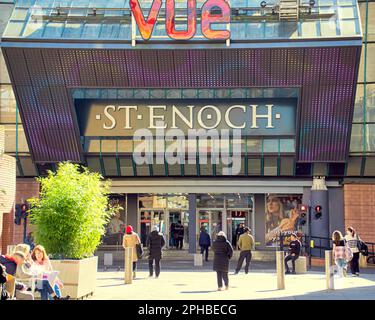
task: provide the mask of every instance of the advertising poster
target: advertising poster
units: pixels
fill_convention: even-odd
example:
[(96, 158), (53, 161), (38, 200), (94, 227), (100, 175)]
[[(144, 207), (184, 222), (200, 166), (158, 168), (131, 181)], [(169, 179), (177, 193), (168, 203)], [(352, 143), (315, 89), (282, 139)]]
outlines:
[(298, 205), (302, 203), (302, 195), (295, 195), (291, 196), (281, 195), (271, 195), (266, 196), (266, 211), (265, 209), (266, 231), (265, 240), (267, 246), (277, 246), (277, 240), (280, 234), (284, 236), (284, 243), (287, 244), (290, 240), (290, 234), (293, 232), (297, 232), (299, 237), (303, 234), (302, 229), (299, 223), (299, 216)]
[(110, 245), (120, 245), (122, 241), (122, 237), (124, 233), (125, 229), (125, 224), (126, 218), (125, 209), (126, 205), (125, 200), (125, 196), (120, 194), (114, 194), (109, 197), (109, 203), (110, 207), (115, 208), (115, 213), (109, 222), (106, 228), (106, 233), (103, 239), (103, 244)]

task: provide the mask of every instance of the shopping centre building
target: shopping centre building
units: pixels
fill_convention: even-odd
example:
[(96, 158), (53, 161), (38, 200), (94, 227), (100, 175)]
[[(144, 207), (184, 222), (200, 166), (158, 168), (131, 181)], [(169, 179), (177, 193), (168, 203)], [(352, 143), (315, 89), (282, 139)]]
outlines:
[[(311, 205), (311, 236), (328, 237), (333, 230), (353, 225), (364, 240), (375, 242), (375, 4), (372, 0), (278, 0), (271, 2), (256, 0), (161, 1), (97, 0), (30, 0), (0, 1), (1, 54), (0, 59), (0, 127), (5, 136), (5, 153), (0, 159), (1, 182), (9, 189), (7, 200), (14, 192), (15, 200), (2, 209), (2, 251), (7, 244), (22, 241), (23, 226), (13, 223), (15, 211), (29, 198), (38, 194), (38, 186), (34, 178), (56, 168), (57, 163), (67, 160), (85, 165), (112, 180), (111, 202), (122, 206), (120, 220), (111, 225), (132, 224), (144, 242), (153, 225), (158, 225), (167, 238), (168, 246), (173, 246), (172, 224), (180, 221), (184, 228), (184, 247), (195, 253), (200, 227), (205, 226), (212, 235), (223, 229), (234, 242), (236, 229), (240, 222), (249, 225), (256, 237), (257, 249), (264, 250), (274, 246), (277, 232), (294, 230), (307, 234), (309, 229), (301, 214), (301, 204)], [(114, 245), (119, 241), (110, 234), (118, 231), (109, 229), (103, 245)], [(12, 159), (17, 178), (13, 184), (5, 183), (13, 180)], [(321, 217), (315, 215), (316, 205), (321, 207)], [(219, 136), (220, 152), (215, 148)]]

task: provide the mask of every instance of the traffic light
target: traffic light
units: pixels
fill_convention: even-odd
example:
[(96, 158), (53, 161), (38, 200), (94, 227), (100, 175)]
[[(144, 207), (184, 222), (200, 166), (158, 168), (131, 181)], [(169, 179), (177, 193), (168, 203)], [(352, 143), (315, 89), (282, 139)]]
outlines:
[(307, 221), (307, 213), (308, 209), (307, 205), (301, 204), (298, 209), (299, 209), (300, 223), (301, 225), (305, 225)]
[(316, 205), (315, 208), (315, 219), (320, 219), (322, 216), (322, 206), (320, 205)]

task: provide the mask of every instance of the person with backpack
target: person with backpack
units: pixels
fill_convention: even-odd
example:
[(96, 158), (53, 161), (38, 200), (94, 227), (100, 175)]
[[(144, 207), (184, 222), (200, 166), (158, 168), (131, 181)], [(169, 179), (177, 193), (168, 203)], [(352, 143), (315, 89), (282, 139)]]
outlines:
[(333, 258), (338, 270), (338, 274), (340, 278), (341, 277), (346, 276), (346, 269), (348, 261), (352, 259), (353, 255), (352, 251), (346, 243), (340, 231), (336, 230), (335, 230), (332, 235), (333, 245)]
[(288, 265), (288, 261), (292, 260), (292, 274), (296, 274), (295, 269), (295, 262), (299, 257), (301, 249), (301, 244), (297, 237), (296, 233), (292, 233), (291, 236), (291, 241), (289, 245), (289, 250), (288, 248), (289, 253), (285, 258), (284, 262), (285, 264), (286, 274), (290, 274), (291, 273)]
[(352, 276), (359, 276), (359, 267), (360, 249), (361, 243), (363, 243), (353, 227), (347, 227), (345, 239), (353, 253), (353, 257), (351, 261), (350, 260), (350, 265)]
[(210, 245), (211, 247), (211, 239), (209, 234), (208, 233), (206, 228), (204, 227), (202, 227), (199, 239), (199, 245), (201, 248), (201, 252), (202, 256), (205, 251), (205, 260), (206, 262), (208, 261), (209, 249)]
[(160, 273), (160, 261), (162, 257), (162, 248), (164, 247), (165, 243), (164, 237), (163, 237), (162, 233), (159, 233), (159, 229), (158, 226), (154, 226), (152, 231), (148, 237), (147, 242), (147, 246), (149, 250), (149, 277), (153, 277), (153, 273), (154, 269), (153, 264), (155, 260), (155, 274), (156, 278), (158, 278)]

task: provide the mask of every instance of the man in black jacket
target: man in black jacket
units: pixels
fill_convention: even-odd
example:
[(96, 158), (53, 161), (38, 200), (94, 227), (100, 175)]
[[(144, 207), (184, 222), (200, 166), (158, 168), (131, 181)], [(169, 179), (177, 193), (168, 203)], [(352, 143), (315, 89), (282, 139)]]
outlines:
[(147, 242), (147, 246), (149, 250), (149, 269), (150, 275), (148, 276), (152, 277), (153, 275), (154, 268), (153, 267), (153, 262), (155, 259), (155, 274), (156, 278), (158, 278), (160, 273), (160, 262), (162, 254), (162, 249), (165, 245), (165, 241), (163, 235), (159, 231), (157, 226), (155, 226), (152, 231), (148, 237)]
[(290, 274), (290, 271), (288, 265), (288, 261), (290, 260), (292, 261), (292, 265), (293, 271), (292, 269), (292, 274), (295, 274), (295, 262), (298, 258), (300, 254), (301, 248), (301, 244), (299, 240), (298, 241), (297, 236), (294, 232), (291, 236), (291, 240), (288, 251), (289, 251), (289, 253), (285, 258), (285, 264), (286, 274)]
[(175, 226), (175, 232), (177, 236), (175, 237), (176, 243), (176, 249), (180, 249), (180, 251), (183, 247), (184, 231), (184, 226), (182, 225), (180, 219), (177, 224)]

